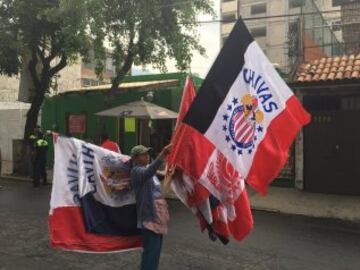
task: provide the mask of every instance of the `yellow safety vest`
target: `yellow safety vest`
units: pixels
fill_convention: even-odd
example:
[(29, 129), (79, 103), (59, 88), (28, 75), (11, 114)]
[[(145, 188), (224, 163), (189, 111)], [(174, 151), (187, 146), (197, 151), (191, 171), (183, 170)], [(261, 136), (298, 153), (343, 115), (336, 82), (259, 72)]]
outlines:
[(40, 147), (44, 147), (48, 146), (48, 142), (47, 141), (43, 139), (39, 139), (38, 141), (37, 139), (36, 146)]

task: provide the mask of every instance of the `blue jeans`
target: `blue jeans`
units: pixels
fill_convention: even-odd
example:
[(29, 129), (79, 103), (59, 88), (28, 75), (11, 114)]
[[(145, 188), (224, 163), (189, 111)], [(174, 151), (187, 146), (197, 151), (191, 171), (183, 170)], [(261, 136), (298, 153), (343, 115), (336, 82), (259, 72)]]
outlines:
[(157, 270), (159, 266), (160, 257), (162, 246), (163, 236), (146, 229), (142, 229), (143, 243), (143, 249), (141, 263), (141, 270)]

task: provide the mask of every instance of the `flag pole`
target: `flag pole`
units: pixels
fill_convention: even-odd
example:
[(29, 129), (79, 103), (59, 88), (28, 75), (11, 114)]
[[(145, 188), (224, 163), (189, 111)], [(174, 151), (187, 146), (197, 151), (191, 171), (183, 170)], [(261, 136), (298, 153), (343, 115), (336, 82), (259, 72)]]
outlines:
[[(170, 167), (167, 164), (165, 171), (165, 176), (163, 182), (163, 196), (164, 196), (168, 193), (176, 167), (175, 165), (174, 165)], [(181, 119), (178, 118), (176, 124), (175, 129), (172, 136), (171, 143), (173, 146), (178, 141), (179, 137), (180, 126), (182, 119), (183, 116), (180, 116)], [(188, 83), (188, 80), (192, 80), (192, 75), (191, 68), (190, 66), (189, 71), (189, 72), (186, 79), (183, 92), (183, 96), (180, 105), (180, 111), (183, 108), (184, 96), (186, 93), (186, 87)], [(177, 151), (174, 148), (173, 151)]]

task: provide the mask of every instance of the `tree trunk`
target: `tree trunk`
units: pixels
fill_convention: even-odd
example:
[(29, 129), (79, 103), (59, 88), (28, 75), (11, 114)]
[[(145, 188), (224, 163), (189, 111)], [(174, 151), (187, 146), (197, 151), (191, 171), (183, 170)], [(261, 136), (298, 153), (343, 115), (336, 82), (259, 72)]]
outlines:
[(125, 77), (125, 75), (126, 73), (121, 72), (123, 73), (122, 74), (118, 74), (116, 78), (113, 79), (112, 85), (109, 93), (110, 95), (114, 95), (116, 92), (117, 91), (119, 90), (119, 86), (122, 81)]
[(37, 124), (37, 122), (42, 103), (43, 103), (46, 89), (40, 89), (40, 91), (37, 91), (30, 108), (28, 112), (27, 113), (27, 117), (25, 126), (24, 137), (24, 142), (27, 144), (29, 142), (29, 138), (34, 129)]
[(117, 72), (116, 76), (112, 81), (112, 85), (109, 93), (110, 95), (114, 95), (115, 93), (119, 88), (119, 86), (122, 81), (128, 73), (130, 70), (133, 64), (134, 58), (134, 54), (131, 52), (129, 52), (123, 65), (121, 69)]

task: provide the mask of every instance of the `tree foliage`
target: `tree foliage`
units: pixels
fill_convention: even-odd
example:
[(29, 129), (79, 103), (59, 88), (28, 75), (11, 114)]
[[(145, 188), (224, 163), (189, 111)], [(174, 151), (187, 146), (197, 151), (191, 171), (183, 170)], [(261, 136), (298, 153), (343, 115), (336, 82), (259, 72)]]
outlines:
[[(214, 13), (209, 0), (56, 0), (0, 0), (0, 74), (4, 74), (9, 76), (18, 75), (22, 68), (29, 69), (34, 86), (32, 104), (27, 116), (24, 138), (27, 139), (36, 122), (45, 94), (49, 89), (53, 78), (67, 65), (80, 57), (88, 59), (90, 48), (94, 51), (97, 73), (100, 77), (104, 69), (104, 60), (108, 50), (114, 60), (116, 75), (112, 81), (112, 90), (116, 90), (124, 77), (130, 70), (133, 64), (140, 65), (151, 65), (165, 72), (167, 59), (175, 59), (177, 68), (184, 70), (190, 65), (194, 50), (204, 54), (204, 48), (199, 45), (196, 29), (197, 23), (197, 14), (202, 13)], [(27, 67), (23, 65), (25, 57), (32, 59)]]
[(189, 66), (194, 52), (197, 51), (204, 55), (205, 51), (198, 41), (198, 34), (195, 27), (198, 26), (197, 17), (199, 13), (213, 14), (213, 10), (209, 0), (196, 0), (192, 1), (180, 0), (101, 0), (97, 2), (96, 15), (92, 16), (97, 19), (91, 29), (94, 34), (95, 44), (95, 56), (97, 60), (97, 70), (100, 75), (104, 68), (103, 61), (106, 49), (106, 44), (111, 48), (112, 56), (116, 70), (116, 75), (112, 82), (112, 90), (116, 90), (119, 84), (124, 77), (130, 70), (133, 64), (140, 65), (151, 65), (160, 70), (166, 71), (166, 63), (168, 59), (174, 59), (179, 70), (186, 70)]
[[(86, 55), (91, 44), (90, 36), (87, 34), (88, 18), (88, 12), (87, 5), (92, 1), (80, 0), (0, 0), (0, 36), (2, 41), (7, 39), (8, 43), (2, 42), (0, 53), (4, 56), (8, 55), (0, 66), (0, 72), (9, 75), (17, 75), (21, 67), (21, 60), (24, 54), (28, 52), (35, 55), (34, 61), (39, 61), (44, 65), (50, 65), (51, 73), (56, 73), (58, 66), (61, 61), (68, 62), (77, 59), (79, 55)], [(41, 74), (37, 77), (41, 81)]]
[[(21, 68), (27, 68), (30, 72), (34, 89), (31, 89), (33, 98), (31, 107), (28, 113), (24, 137), (27, 138), (35, 125), (37, 120), (38, 114), (46, 92), (49, 90), (52, 78), (68, 64), (76, 59), (81, 55), (86, 56), (92, 42), (88, 33), (89, 21), (89, 11), (88, 7), (92, 7), (92, 1), (80, 0), (0, 0), (0, 74), (4, 74), (9, 76), (16, 75), (20, 72)], [(23, 62), (26, 57), (30, 58), (31, 60), (28, 66), (23, 67)]]

